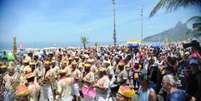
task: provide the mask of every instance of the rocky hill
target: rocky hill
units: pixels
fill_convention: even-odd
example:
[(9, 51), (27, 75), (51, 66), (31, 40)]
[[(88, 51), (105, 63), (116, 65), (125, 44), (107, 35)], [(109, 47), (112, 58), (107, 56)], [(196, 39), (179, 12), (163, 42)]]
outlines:
[(145, 38), (144, 37), (144, 41), (155, 42), (168, 40), (169, 41), (178, 41), (183, 40), (190, 37), (188, 35), (187, 33), (189, 32), (189, 28), (188, 30), (187, 25), (182, 23), (183, 22), (178, 22), (175, 27), (169, 29), (160, 33), (150, 36), (149, 36)]

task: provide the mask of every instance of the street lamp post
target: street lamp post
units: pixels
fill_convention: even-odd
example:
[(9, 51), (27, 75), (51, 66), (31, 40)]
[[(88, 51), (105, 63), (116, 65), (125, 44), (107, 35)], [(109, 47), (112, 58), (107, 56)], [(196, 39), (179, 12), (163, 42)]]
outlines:
[(141, 10), (141, 43), (143, 40), (143, 7)]
[(114, 45), (115, 47), (117, 42), (116, 33), (116, 17), (115, 19), (116, 15), (115, 10), (116, 12), (115, 5), (115, 0), (112, 0), (113, 8), (113, 20), (114, 24), (113, 35), (113, 39)]

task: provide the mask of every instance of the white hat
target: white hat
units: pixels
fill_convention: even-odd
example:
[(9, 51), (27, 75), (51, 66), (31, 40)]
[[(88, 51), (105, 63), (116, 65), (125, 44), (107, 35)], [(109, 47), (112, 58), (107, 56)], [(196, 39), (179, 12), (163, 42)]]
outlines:
[(189, 55), (191, 54), (187, 51), (186, 53), (185, 51), (185, 55)]
[(166, 74), (163, 78), (163, 82), (164, 82), (168, 83), (172, 85), (176, 85), (177, 83), (176, 79), (173, 75), (169, 74), (167, 76)]
[(90, 57), (86, 54), (84, 54), (85, 59), (86, 58), (88, 58)]

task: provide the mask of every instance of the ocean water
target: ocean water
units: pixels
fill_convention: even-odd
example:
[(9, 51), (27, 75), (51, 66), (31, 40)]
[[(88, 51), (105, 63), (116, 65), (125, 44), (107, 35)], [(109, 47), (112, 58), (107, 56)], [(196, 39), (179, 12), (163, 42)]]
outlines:
[[(23, 48), (42, 48), (55, 47), (59, 47), (57, 48), (62, 47), (67, 47), (65, 48), (72, 47), (76, 47), (81, 48), (83, 47), (82, 43), (78, 42), (68, 42), (64, 43), (66, 42), (61, 43), (45, 42), (36, 42), (34, 43), (23, 43)], [(0, 43), (0, 50), (11, 50), (13, 46), (12, 47), (12, 43)], [(109, 46), (113, 44), (113, 42), (99, 42), (98, 45), (101, 46)], [(94, 46), (94, 44), (95, 43), (91, 42), (86, 45), (89, 47)], [(126, 42), (120, 41), (122, 42), (118, 42), (118, 44), (123, 44)], [(20, 45), (18, 42), (17, 45), (18, 49), (20, 46)]]
[[(73, 47), (79, 48), (83, 48), (83, 47), (82, 43), (78, 42), (65, 42), (61, 43), (45, 42), (36, 42), (34, 43), (23, 43), (23, 48), (40, 48), (38, 49), (43, 48), (55, 47), (60, 48), (60, 47), (64, 48)], [(12, 47), (12, 43), (0, 43), (0, 50), (11, 50), (13, 46)], [(163, 46), (164, 44), (165, 43), (157, 42), (144, 42), (144, 44), (149, 45), (159, 46)], [(113, 45), (113, 42), (98, 42), (98, 46), (109, 46)], [(116, 44), (121, 45), (126, 45), (127, 43), (127, 41), (120, 41)], [(87, 47), (91, 47), (94, 46), (94, 42), (91, 42), (87, 44)], [(20, 48), (20, 44), (18, 43), (17, 42), (17, 47)]]

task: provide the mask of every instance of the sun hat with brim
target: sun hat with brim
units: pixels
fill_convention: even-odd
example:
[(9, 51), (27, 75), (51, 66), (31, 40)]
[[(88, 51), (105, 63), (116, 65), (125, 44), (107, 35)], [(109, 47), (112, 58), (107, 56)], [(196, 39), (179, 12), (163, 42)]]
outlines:
[(119, 91), (118, 89), (118, 93), (125, 97), (130, 98), (134, 96), (135, 96), (135, 92), (133, 88), (132, 90), (129, 86), (120, 86)]
[(78, 65), (79, 68), (83, 68), (85, 64), (82, 62), (81, 61)]
[(79, 57), (77, 56), (75, 56), (75, 59), (79, 59)]
[(29, 79), (35, 77), (34, 73), (29, 73), (25, 75), (26, 79)]
[(90, 57), (86, 54), (84, 54), (83, 57), (88, 59)]
[[(171, 74), (169, 74), (165, 75), (162, 79), (162, 82), (165, 83), (169, 83), (171, 85), (177, 85), (178, 84), (177, 80), (178, 81), (176, 77), (175, 76)], [(164, 87), (164, 84), (163, 85)]]
[(29, 66), (25, 66), (24, 69), (23, 69), (25, 73), (29, 73), (33, 71), (32, 70), (30, 66), (28, 65)]
[(5, 73), (6, 72), (8, 68), (7, 67), (9, 66), (5, 65), (1, 65), (0, 68), (0, 73)]
[(90, 68), (91, 66), (91, 64), (87, 63), (88, 64), (84, 64), (85, 69), (86, 68)]
[(9, 66), (5, 65), (1, 65), (3, 66), (0, 66), (1, 69), (7, 68)]
[(27, 59), (23, 60), (23, 63), (29, 63), (29, 61), (30, 60)]
[(190, 65), (194, 65), (192, 64), (198, 65), (199, 63), (197, 59), (191, 59), (189, 62)]
[(72, 65), (77, 65), (77, 63), (78, 62), (74, 61), (73, 60)]
[(68, 73), (64, 70), (59, 70), (59, 74), (65, 74)]
[(52, 63), (49, 61), (45, 61), (44, 64), (46, 65), (50, 65)]
[(36, 65), (36, 62), (30, 62), (29, 65)]
[(111, 62), (109, 61), (105, 61), (102, 63), (107, 64), (111, 64)]
[(51, 62), (52, 63), (56, 63), (57, 62), (54, 58)]
[(107, 69), (103, 67), (100, 67), (99, 70), (100, 72), (104, 72), (108, 70)]
[(186, 55), (190, 55), (190, 53), (188, 52), (183, 53)]

